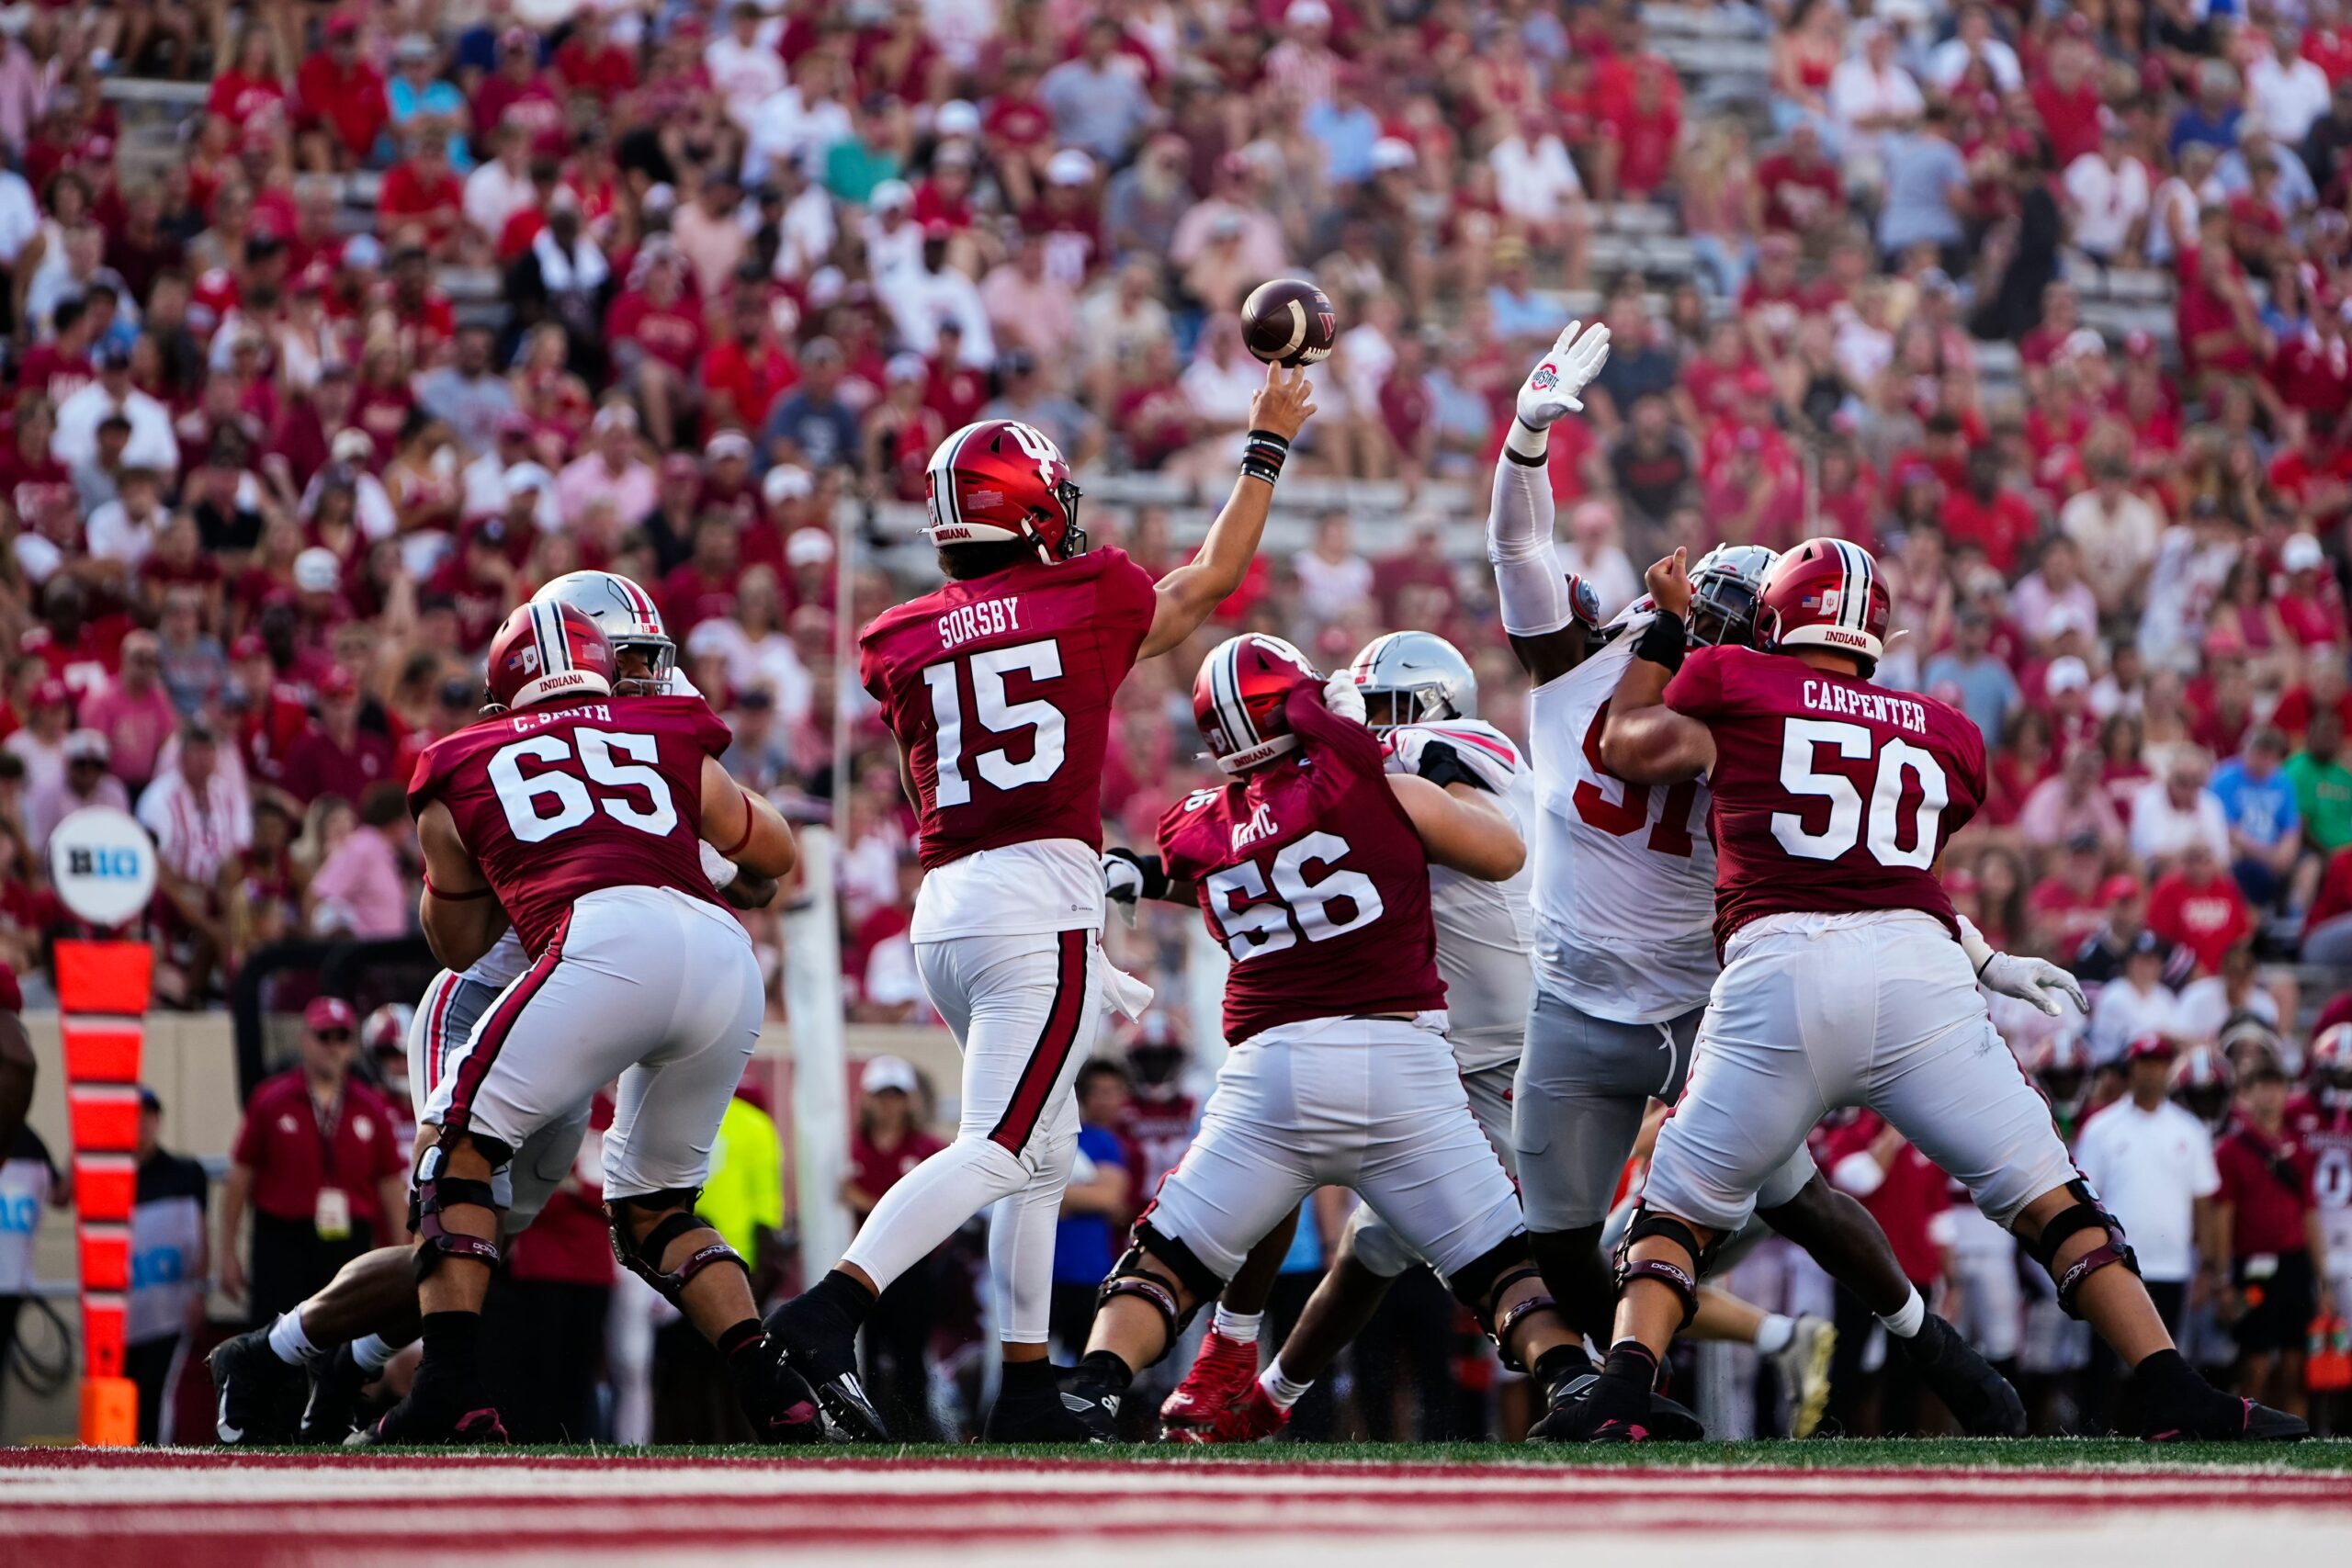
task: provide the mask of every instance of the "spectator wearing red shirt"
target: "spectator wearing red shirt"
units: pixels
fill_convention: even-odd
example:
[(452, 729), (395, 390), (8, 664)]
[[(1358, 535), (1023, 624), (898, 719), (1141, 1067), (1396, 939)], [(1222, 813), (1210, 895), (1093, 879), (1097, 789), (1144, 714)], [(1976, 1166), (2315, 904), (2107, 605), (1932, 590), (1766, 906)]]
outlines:
[(2218, 1247), (2231, 1258), (2232, 1280), (2242, 1312), (2231, 1327), (2241, 1355), (2238, 1393), (2299, 1412), (2303, 1408), (2303, 1352), (2315, 1303), (2325, 1309), (2326, 1257), (2318, 1210), (2309, 1201), (2312, 1160), (2284, 1122), (2290, 1086), (2284, 1070), (2267, 1051), (2258, 1050), (2241, 1076), (2238, 1122), (2215, 1147), (2215, 1159), (2222, 1185), (2216, 1196)]
[(672, 446), (675, 422), (686, 412), (697, 367), (707, 344), (702, 306), (692, 291), (690, 275), (682, 257), (664, 241), (650, 242), (641, 260), (642, 283), (619, 294), (607, 315), (606, 333), (623, 384), (636, 391), (644, 407), (648, 435), (663, 450)]
[(2230, 948), (2254, 934), (2253, 915), (2234, 879), (2228, 875), (2202, 835), (2188, 839), (2177, 869), (2159, 877), (2151, 892), (2147, 919), (2149, 927), (2167, 942), (2194, 953), (2199, 973), (2218, 974), (2223, 957)]
[(2244, 374), (2253, 372), (2266, 345), (2263, 330), (2242, 268), (2233, 254), (2229, 234), (2230, 217), (2225, 209), (2208, 209), (2200, 215), (2199, 243), (2184, 251), (2177, 264), (2178, 293), (2176, 304), (2176, 326), (2184, 368), (2194, 376), (2211, 372)]
[[(1905, 1276), (1924, 1298), (1948, 1272), (1948, 1178), (1875, 1112), (1857, 1111), (1841, 1125), (1826, 1124), (1815, 1134), (1815, 1157), (1833, 1186), (1859, 1200), (1883, 1229)], [(1838, 1347), (1832, 1368), (1829, 1415), (1849, 1434), (1862, 1429), (1858, 1421), (1863, 1355), (1874, 1322), (1866, 1306), (1849, 1292), (1838, 1293)], [(1883, 1435), (1905, 1435), (1916, 1432), (1920, 1381), (1908, 1358), (1893, 1352), (1891, 1343), (1880, 1388), (1879, 1421)]]
[(346, 11), (331, 15), (323, 25), (324, 47), (303, 60), (296, 78), (297, 124), (322, 131), (336, 165), (348, 168), (364, 163), (390, 120), (385, 77), (361, 55), (358, 38), (359, 19)]
[[(912, 1066), (901, 1058), (881, 1055), (867, 1061), (860, 1079), (861, 1103), (850, 1149), (850, 1172), (842, 1179), (840, 1195), (860, 1227), (885, 1194), (918, 1165), (945, 1145), (922, 1126), (921, 1080)], [(916, 1430), (928, 1429), (928, 1420), (922, 1416), (927, 1344), (939, 1315), (941, 1252), (935, 1252), (897, 1279), (880, 1296), (865, 1324), (867, 1375), (880, 1406), (914, 1418)]]
[(1829, 234), (1843, 220), (1847, 211), (1844, 187), (1838, 166), (1822, 154), (1818, 131), (1811, 120), (1800, 120), (1792, 128), (1782, 148), (1766, 156), (1756, 167), (1756, 179), (1765, 197), (1764, 223), (1768, 230), (1806, 236)]
[(775, 400), (798, 382), (799, 370), (778, 331), (764, 288), (740, 281), (733, 292), (722, 336), (703, 357), (701, 367), (706, 430), (730, 424), (752, 431), (762, 428)]
[(2305, 649), (2324, 649), (2343, 644), (2350, 635), (2340, 590), (2333, 575), (2325, 570), (2325, 555), (2317, 538), (2307, 533), (2290, 535), (2280, 548), (2279, 563), (2286, 581), (2275, 592), (2274, 602), (2290, 634)]
[(628, 48), (609, 39), (602, 12), (588, 7), (575, 17), (570, 39), (556, 51), (553, 68), (570, 91), (587, 93), (607, 106), (638, 84), (636, 57)]
[(413, 152), (386, 173), (379, 190), (378, 217), (387, 234), (414, 233), (433, 255), (446, 258), (463, 229), (464, 182), (449, 163), (447, 130), (436, 118), (418, 118), (407, 135)]
[(1615, 51), (1595, 64), (1589, 95), (1601, 132), (1591, 144), (1593, 196), (1602, 201), (1614, 201), (1620, 195), (1645, 199), (1661, 187), (1669, 176), (1682, 121), (1680, 80), (1671, 62), (1645, 48), (1639, 16), (1628, 10), (1612, 18)]
[(349, 671), (337, 665), (319, 685), (319, 720), (292, 744), (280, 782), (289, 794), (306, 806), (322, 795), (333, 795), (356, 807), (371, 784), (392, 777), (393, 745), (383, 734), (359, 727), (361, 699), (356, 681)]
[(537, 40), (527, 28), (511, 26), (500, 36), (496, 69), (477, 86), (471, 106), (475, 131), (486, 138), (503, 125), (514, 125), (523, 131), (535, 154), (560, 152), (563, 145), (563, 106), (540, 69)]
[(232, 67), (214, 79), (205, 104), (207, 113), (230, 124), (240, 136), (254, 128), (269, 125), (283, 115), (288, 96), (275, 64), (271, 37), (266, 26), (255, 21), (248, 24), (239, 38)]
[(1943, 521), (1946, 535), (1954, 545), (1973, 545), (1983, 551), (1987, 562), (2006, 578), (2014, 573), (2021, 550), (2034, 539), (2040, 527), (2031, 505), (2022, 495), (2000, 487), (2001, 458), (1996, 449), (1982, 445), (1968, 451), (1963, 485), (1945, 500)]
[(736, 606), (741, 550), (737, 524), (728, 516), (706, 515), (695, 524), (691, 557), (662, 580), (660, 591), (664, 622), (673, 638), (683, 644), (695, 627), (706, 620), (732, 616)]
[(2083, 154), (2098, 152), (2102, 140), (2102, 104), (2098, 83), (2099, 62), (2088, 44), (2082, 38), (2065, 37), (2054, 41), (2047, 54), (2045, 71), (2031, 85), (2029, 94), (2049, 145), (2052, 167), (2063, 170)]
[[(221, 1200), (216, 1251), (223, 1293), (246, 1300), (256, 1325), (292, 1309), (380, 1237), (398, 1236), (405, 1209), (406, 1175), (395, 1117), (375, 1091), (351, 1077), (357, 1020), (347, 1001), (320, 996), (305, 1008), (299, 1065), (264, 1082), (254, 1090), (235, 1141)], [(254, 1215), (251, 1270), (242, 1265), (241, 1229), (249, 1205)]]

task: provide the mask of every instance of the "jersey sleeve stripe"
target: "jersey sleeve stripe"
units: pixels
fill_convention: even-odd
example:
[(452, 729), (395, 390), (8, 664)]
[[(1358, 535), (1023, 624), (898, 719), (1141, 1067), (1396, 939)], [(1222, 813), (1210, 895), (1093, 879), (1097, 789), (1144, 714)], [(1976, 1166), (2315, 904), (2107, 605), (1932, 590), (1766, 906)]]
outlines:
[(1006, 1109), (988, 1138), (1017, 1156), (1022, 1153), (1039, 1122), (1066, 1066), (1078, 1036), (1088, 995), (1091, 934), (1083, 929), (1057, 932), (1058, 958), (1056, 991), (1042, 1032), (1023, 1068)]

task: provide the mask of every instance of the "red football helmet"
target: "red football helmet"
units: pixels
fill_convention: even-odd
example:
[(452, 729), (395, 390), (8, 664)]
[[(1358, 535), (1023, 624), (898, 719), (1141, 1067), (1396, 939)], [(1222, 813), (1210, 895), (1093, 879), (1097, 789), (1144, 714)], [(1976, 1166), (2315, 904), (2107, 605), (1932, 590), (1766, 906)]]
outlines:
[(1239, 774), (1295, 749), (1298, 738), (1288, 730), (1283, 709), (1290, 692), (1302, 682), (1320, 682), (1322, 678), (1301, 650), (1281, 637), (1255, 633), (1232, 637), (1210, 651), (1196, 676), (1193, 695), (1196, 722), (1220, 770)]
[(605, 631), (590, 615), (566, 603), (530, 603), (514, 609), (492, 639), (488, 655), (486, 714), (585, 697), (611, 696), (616, 667), (614, 649)]
[(1047, 564), (1084, 552), (1087, 537), (1075, 523), (1080, 491), (1070, 479), (1068, 463), (1055, 443), (1041, 431), (1020, 422), (994, 419), (973, 423), (947, 437), (932, 455), (926, 475), (930, 525), (922, 531), (933, 546), (1026, 540)]
[(1819, 536), (1804, 542), (1781, 556), (1765, 575), (1758, 594), (1757, 646), (1770, 650), (1810, 646), (1851, 655), (1863, 662), (1866, 674), (1882, 655), (1891, 613), (1891, 596), (1869, 551), (1844, 540)]
[(2320, 1081), (2352, 1087), (2352, 1023), (2337, 1023), (2320, 1032), (2312, 1042), (2308, 1055), (2308, 1067), (2312, 1077)]

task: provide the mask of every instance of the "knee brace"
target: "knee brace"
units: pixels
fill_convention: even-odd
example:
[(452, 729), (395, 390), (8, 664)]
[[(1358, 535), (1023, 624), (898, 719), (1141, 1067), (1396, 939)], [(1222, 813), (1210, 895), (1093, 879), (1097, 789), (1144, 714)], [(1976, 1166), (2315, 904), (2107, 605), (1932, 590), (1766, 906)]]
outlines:
[[(659, 1263), (670, 1245), (684, 1235), (712, 1227), (692, 1209), (700, 1190), (677, 1189), (618, 1199), (607, 1205), (615, 1260), (643, 1280), (674, 1306), (688, 1282), (706, 1269), (723, 1262), (735, 1265), (750, 1280), (749, 1264), (722, 1238), (695, 1250), (673, 1270), (662, 1271)], [(631, 1240), (629, 1223), (623, 1211), (630, 1209), (663, 1214), (639, 1240)]]
[(427, 1150), (421, 1158), (411, 1193), (411, 1227), (420, 1238), (414, 1263), (415, 1276), (420, 1282), (433, 1273), (446, 1258), (463, 1258), (495, 1269), (502, 1257), (497, 1242), (447, 1231), (440, 1217), (446, 1207), (477, 1205), (497, 1213), (498, 1206), (492, 1183), (481, 1179), (443, 1176), (448, 1151), (461, 1140), (469, 1140), (495, 1169), (513, 1156), (503, 1145), (461, 1132)]
[(1459, 1303), (1468, 1308), (1496, 1345), (1505, 1368), (1514, 1371), (1525, 1371), (1508, 1345), (1509, 1335), (1518, 1323), (1532, 1312), (1555, 1305), (1554, 1297), (1541, 1291), (1501, 1311), (1496, 1309), (1501, 1296), (1517, 1283), (1532, 1279), (1541, 1281), (1541, 1273), (1530, 1256), (1526, 1233), (1521, 1231), (1456, 1271), (1446, 1282)]
[[(1616, 1252), (1616, 1277), (1620, 1292), (1634, 1279), (1651, 1279), (1669, 1288), (1683, 1307), (1680, 1327), (1687, 1327), (1695, 1316), (1698, 1308), (1697, 1280), (1704, 1269), (1708, 1254), (1690, 1224), (1671, 1215), (1651, 1213), (1645, 1204), (1637, 1204), (1632, 1222)], [(1692, 1260), (1689, 1269), (1661, 1259), (1633, 1259), (1633, 1246), (1650, 1235), (1662, 1235), (1683, 1248)]]
[[(1098, 1290), (1097, 1309), (1119, 1296), (1134, 1296), (1152, 1306), (1162, 1317), (1167, 1340), (1155, 1362), (1172, 1349), (1193, 1317), (1221, 1292), (1225, 1283), (1179, 1239), (1167, 1236), (1145, 1221), (1136, 1225), (1131, 1247), (1115, 1262), (1112, 1274)], [(1189, 1309), (1182, 1308), (1179, 1297), (1162, 1280), (1143, 1267), (1147, 1255), (1163, 1265), (1175, 1275), (1194, 1302)]]
[[(2096, 1270), (2119, 1263), (2137, 1276), (2141, 1270), (2120, 1224), (2100, 1204), (2087, 1181), (2078, 1178), (2065, 1188), (2074, 1203), (2051, 1218), (2031, 1250), (2054, 1281), (2058, 1303), (2070, 1317), (2081, 1318), (2075, 1302), (2084, 1280)], [(2075, 1235), (2093, 1228), (2105, 1231), (2106, 1239), (2060, 1271), (2053, 1262), (2062, 1245)]]

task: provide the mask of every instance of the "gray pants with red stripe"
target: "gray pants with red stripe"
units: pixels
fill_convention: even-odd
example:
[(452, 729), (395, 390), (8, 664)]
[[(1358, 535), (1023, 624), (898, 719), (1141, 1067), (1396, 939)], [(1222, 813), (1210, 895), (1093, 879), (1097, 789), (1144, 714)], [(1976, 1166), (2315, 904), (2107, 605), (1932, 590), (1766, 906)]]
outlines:
[(1048, 1337), (1052, 1266), (1060, 1204), (1075, 1150), (1079, 1122), (1073, 1086), (1078, 1069), (1091, 1053), (1100, 1023), (1105, 965), (1095, 930), (956, 939), (915, 944), (924, 987), (962, 1050), (960, 1124), (955, 1141), (888, 1189), (843, 1257), (883, 1289), (944, 1242), (980, 1210), (991, 1206), (989, 1249), (997, 1332), (1007, 1343), (1043, 1344)]
[[(500, 989), (443, 969), (427, 987), (410, 1028), (407, 1043), (411, 1092), (419, 1122), (453, 1052), (464, 1047), (480, 1020), (500, 994)], [(589, 1126), (591, 1104), (585, 1100), (526, 1139), (508, 1166), (493, 1174), (493, 1193), (503, 1209), (503, 1232), (511, 1237), (525, 1231), (574, 1166)]]
[(618, 1079), (615, 1118), (603, 1141), (603, 1192), (606, 1201), (703, 1187), (708, 1176), (718, 1123), (750, 1059), (764, 1010), (764, 988), (748, 936), (730, 912), (713, 902), (664, 887), (622, 886), (594, 891), (581, 897), (532, 964), (492, 1002), (460, 1049), (450, 1051), (422, 1119), (444, 1129), (458, 1124), (513, 1151), (586, 1102), (605, 1084)]

